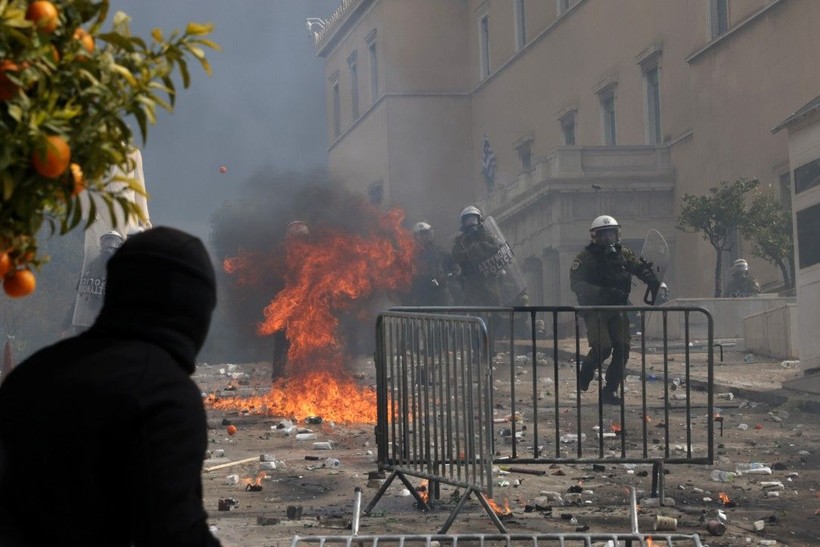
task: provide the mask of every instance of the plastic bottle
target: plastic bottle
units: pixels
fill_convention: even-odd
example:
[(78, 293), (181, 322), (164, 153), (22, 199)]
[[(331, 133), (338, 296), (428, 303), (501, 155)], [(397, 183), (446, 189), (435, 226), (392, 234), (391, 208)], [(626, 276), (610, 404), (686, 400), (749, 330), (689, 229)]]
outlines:
[(327, 468), (336, 468), (340, 467), (341, 463), (339, 459), (333, 458), (327, 458), (325, 461), (323, 466)]
[(719, 470), (713, 470), (711, 473), (711, 480), (718, 482), (731, 482), (736, 478), (736, 474), (732, 472), (723, 471)]
[(754, 463), (740, 463), (736, 464), (736, 471), (745, 475), (768, 475), (772, 474), (771, 468), (762, 463), (752, 462)]

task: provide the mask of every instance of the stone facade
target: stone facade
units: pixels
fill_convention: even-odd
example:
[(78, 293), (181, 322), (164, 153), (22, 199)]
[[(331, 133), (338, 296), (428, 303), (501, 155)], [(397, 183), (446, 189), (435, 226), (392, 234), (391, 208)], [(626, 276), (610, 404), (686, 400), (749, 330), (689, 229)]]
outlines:
[[(686, 234), (673, 229), (683, 194), (703, 194), (723, 180), (757, 177), (763, 188), (788, 194), (789, 153), (786, 132), (770, 132), (795, 107), (818, 95), (816, 52), (820, 47), (816, 24), (820, 17), (820, 3), (809, 0), (697, 0), (681, 2), (586, 0), (344, 0), (316, 36), (316, 53), (326, 61), (329, 168), (345, 182), (384, 206), (399, 205), (407, 211), (408, 221), (430, 220), (442, 239), (456, 231), (458, 210), (475, 202), (498, 220), (529, 277), (532, 304), (574, 304), (566, 287), (569, 261), (586, 242), (589, 223), (598, 214), (613, 214), (624, 226), (624, 240), (638, 251), (647, 228), (657, 228), (669, 241), (673, 257), (668, 279), (673, 296), (694, 297), (712, 296), (715, 250), (697, 234)], [(764, 288), (778, 286), (778, 270), (748, 255), (741, 241), (723, 263), (746, 257)], [(482, 174), (483, 144), (486, 135), (498, 162), (495, 184), (491, 189)]]

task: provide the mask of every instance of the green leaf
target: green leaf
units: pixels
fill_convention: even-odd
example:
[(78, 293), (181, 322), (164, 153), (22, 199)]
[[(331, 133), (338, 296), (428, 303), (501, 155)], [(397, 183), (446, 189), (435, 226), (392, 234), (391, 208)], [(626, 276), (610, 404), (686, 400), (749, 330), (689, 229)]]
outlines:
[(198, 36), (210, 34), (213, 30), (214, 26), (212, 23), (200, 24), (201, 23), (190, 22), (186, 27), (186, 34), (194, 36)]
[(0, 173), (0, 177), (2, 177), (3, 195), (4, 201), (9, 201), (14, 194), (15, 184), (13, 179), (10, 173), (4, 171)]
[(181, 58), (178, 60), (178, 64), (183, 82), (183, 86), (186, 90), (190, 84), (190, 74), (188, 68), (187, 63), (188, 62)]
[(113, 64), (110, 68), (125, 78), (132, 87), (137, 87), (138, 84), (136, 79), (130, 71), (124, 67), (117, 64)]

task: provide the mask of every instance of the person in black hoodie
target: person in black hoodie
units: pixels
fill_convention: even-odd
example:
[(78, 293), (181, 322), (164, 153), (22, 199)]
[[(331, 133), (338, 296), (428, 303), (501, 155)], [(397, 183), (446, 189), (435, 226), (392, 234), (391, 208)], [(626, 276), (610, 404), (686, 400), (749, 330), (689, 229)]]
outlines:
[(195, 368), (195, 357), (205, 341), (216, 299), (214, 270), (201, 240), (175, 229), (160, 227), (130, 237), (108, 262), (107, 288), (101, 313), (89, 331), (42, 349), (14, 369), (0, 386), (0, 545), (13, 547), (51, 545), (116, 546), (219, 546), (209, 531), (202, 499), (201, 471), (207, 443), (206, 416), (199, 389), (190, 378)]

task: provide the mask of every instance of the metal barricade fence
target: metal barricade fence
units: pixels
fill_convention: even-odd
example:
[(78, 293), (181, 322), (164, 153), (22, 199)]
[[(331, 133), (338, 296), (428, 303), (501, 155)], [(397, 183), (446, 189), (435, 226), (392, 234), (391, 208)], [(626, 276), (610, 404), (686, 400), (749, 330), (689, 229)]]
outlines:
[[(474, 494), (498, 528), (506, 531), (483, 495), (492, 496), (492, 440), (491, 399), (492, 377), (487, 331), (483, 319), (465, 316), (417, 313), (382, 313), (377, 321), (377, 420), (376, 437), (379, 467), (392, 472), (364, 512), (369, 514), (395, 478), (401, 480), (416, 499), (419, 508), (428, 509), (429, 492), (437, 493), (438, 483), (444, 483), (463, 488), (465, 492), (440, 533), (445, 533), (470, 496)], [(420, 493), (407, 479), (407, 475), (429, 480), (429, 491)]]
[[(377, 359), (379, 463), (386, 468), (450, 484), (469, 484), (492, 497), (491, 463), (502, 466), (553, 463), (652, 463), (652, 496), (664, 500), (663, 465), (669, 463), (712, 464), (714, 459), (713, 344), (713, 317), (704, 308), (631, 306), (627, 307), (508, 307), (396, 308), (379, 318)], [(579, 388), (579, 365), (585, 357), (586, 345), (583, 329), (605, 329), (599, 314), (640, 312), (640, 336), (631, 345), (635, 370), (627, 367), (619, 389), (622, 399), (619, 405), (606, 405), (600, 393), (605, 366), (598, 366), (599, 378), (585, 394)], [(481, 317), (489, 327), (488, 340), (477, 343), (454, 336), (454, 328), (473, 324), (465, 316)], [(707, 327), (705, 345), (690, 338), (690, 315), (704, 314)], [(661, 314), (661, 337), (653, 340), (646, 337), (647, 314)], [(451, 415), (447, 394), (459, 396), (458, 430), (441, 420)], [(668, 319), (683, 317), (683, 340), (669, 341)], [(509, 398), (501, 401), (490, 382), (509, 383)], [(467, 428), (476, 428), (479, 445), (472, 451), (465, 435)], [(694, 367), (707, 378), (699, 390), (693, 388), (692, 371)], [(464, 359), (453, 359), (458, 354), (468, 357), (481, 355), (473, 372)], [(575, 338), (572, 345), (558, 335), (562, 329)], [(495, 406), (503, 407), (506, 416), (493, 416)], [(482, 472), (466, 476), (468, 464)], [(536, 324), (546, 326), (539, 334)], [(470, 398), (476, 406), (469, 411)], [(423, 415), (424, 422), (412, 420)], [(496, 370), (494, 379), (490, 359)]]

